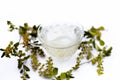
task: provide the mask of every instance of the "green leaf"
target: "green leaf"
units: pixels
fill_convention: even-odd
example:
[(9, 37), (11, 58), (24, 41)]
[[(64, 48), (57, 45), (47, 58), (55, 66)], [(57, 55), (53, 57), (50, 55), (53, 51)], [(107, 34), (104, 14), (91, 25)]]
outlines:
[(58, 73), (58, 68), (53, 68), (53, 75), (57, 75)]
[(94, 39), (92, 43), (94, 48), (96, 48), (96, 44)]
[(27, 30), (22, 26), (20, 26), (19, 30), (19, 34), (22, 35), (24, 35), (25, 34)]
[(15, 49), (17, 49), (19, 45), (19, 42), (18, 42), (14, 44)]
[(92, 27), (89, 32), (90, 32), (91, 35), (94, 36), (98, 33), (97, 32), (95, 28), (93, 27)]
[(18, 67), (20, 70), (23, 64), (22, 60), (20, 59), (18, 59)]
[(44, 74), (44, 77), (47, 78), (51, 78), (52, 76), (50, 73), (48, 74)]
[(21, 68), (20, 73), (23, 73), (23, 69), (22, 70)]
[(0, 49), (0, 51), (5, 51), (5, 49)]
[(38, 51), (39, 56), (41, 57), (45, 57), (45, 55), (43, 50), (39, 48)]
[[(19, 50), (18, 55), (17, 53), (18, 57), (26, 56), (24, 55), (26, 54), (22, 52), (22, 50)], [(24, 61), (24, 58), (23, 59)]]
[(15, 56), (16, 55), (17, 56), (19, 54), (16, 54), (17, 52), (14, 48), (13, 51), (14, 54), (11, 54)]
[(35, 24), (32, 29), (32, 32), (30, 33), (31, 37), (36, 38), (37, 36), (38, 26), (37, 28)]
[(7, 56), (5, 57), (11, 58), (9, 54), (8, 54), (4, 56)]
[(112, 52), (112, 47), (111, 47), (106, 51), (105, 55), (108, 56), (110, 56), (111, 50)]
[(26, 71), (30, 71), (30, 69), (25, 65), (23, 65), (23, 67)]
[(97, 49), (98, 51), (102, 51), (102, 48), (101, 50), (100, 46), (97, 45)]
[(29, 55), (25, 57), (24, 56), (23, 60), (26, 60), (30, 58), (30, 55)]
[(105, 30), (103, 26), (101, 26), (97, 29), (100, 30)]
[(87, 60), (88, 60), (92, 57), (92, 53), (89, 51), (87, 55)]
[(27, 28), (28, 28), (28, 23), (24, 23), (24, 27)]
[(99, 41), (101, 36), (98, 36), (95, 38)]
[(99, 42), (101, 46), (105, 46), (103, 45), (105, 44), (103, 40), (100, 40)]
[(74, 75), (73, 77), (71, 73), (66, 75), (68, 76), (66, 77), (70, 78), (74, 78)]
[(11, 23), (11, 21), (7, 21), (7, 24), (10, 25)]
[(60, 78), (62, 80), (66, 78), (66, 76), (67, 78), (66, 73), (61, 73)]
[(5, 52), (4, 52), (1, 57), (2, 59), (5, 55)]
[(25, 77), (29, 79), (31, 77), (26, 73), (25, 72)]
[(97, 60), (97, 58), (93, 58), (91, 61), (93, 65), (96, 64)]
[(7, 21), (7, 23), (9, 26), (9, 31), (12, 32), (15, 28), (17, 30), (19, 28), (15, 27), (16, 26), (12, 24), (11, 21)]
[(104, 74), (102, 70), (98, 69), (97, 72), (99, 76), (103, 74)]
[(8, 44), (12, 45), (13, 43), (13, 41), (9, 41), (11, 42)]
[(84, 37), (91, 38), (94, 36), (88, 31), (84, 31)]

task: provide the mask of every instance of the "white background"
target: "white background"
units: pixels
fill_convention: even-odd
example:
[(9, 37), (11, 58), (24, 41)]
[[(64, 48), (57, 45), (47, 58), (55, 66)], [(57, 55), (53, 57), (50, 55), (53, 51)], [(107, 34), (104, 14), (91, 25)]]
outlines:
[[(73, 73), (75, 77), (75, 78), (71, 80), (120, 80), (120, 75), (119, 77), (120, 71), (120, 35), (119, 37), (120, 31), (120, 4), (119, 0), (0, 0), (0, 47), (6, 47), (10, 40), (17, 41), (18, 41), (19, 37), (17, 33), (10, 33), (6, 31), (8, 31), (8, 27), (6, 23), (7, 19), (8, 20), (12, 21), (15, 25), (23, 25), (24, 22), (28, 22), (30, 26), (31, 25), (47, 24), (52, 23), (52, 24), (57, 23), (62, 23), (60, 22), (67, 23), (79, 23), (83, 25), (85, 30), (93, 26), (97, 27), (102, 26), (103, 26), (107, 29), (103, 32), (103, 36), (102, 39), (104, 39), (105, 40), (107, 45), (112, 46), (113, 46), (113, 49), (111, 57), (107, 58), (105, 58), (104, 63), (105, 74), (101, 76), (98, 76), (96, 72), (96, 68), (90, 64), (86, 64), (81, 66), (81, 68), (77, 71)], [(0, 80), (21, 80), (20, 77), (19, 71), (17, 68), (17, 59), (13, 58), (10, 59), (6, 58), (1, 59), (0, 57)], [(66, 70), (70, 67), (69, 65), (75, 63), (72, 61), (67, 61), (69, 62), (58, 63), (54, 63), (59, 66), (61, 70)], [(30, 74), (31, 78), (30, 80), (46, 80), (39, 77), (38, 74), (32, 71), (28, 74)], [(0, 55), (2, 54), (0, 51)]]

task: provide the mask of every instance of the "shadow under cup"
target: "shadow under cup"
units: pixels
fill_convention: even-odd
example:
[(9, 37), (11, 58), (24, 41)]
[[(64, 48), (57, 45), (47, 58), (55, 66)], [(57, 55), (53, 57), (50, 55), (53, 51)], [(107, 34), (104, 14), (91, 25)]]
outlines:
[(71, 57), (77, 50), (80, 44), (81, 40), (83, 36), (83, 27), (80, 25), (76, 26), (78, 25), (64, 24), (58, 24), (54, 25), (51, 25), (43, 27), (38, 29), (38, 37), (39, 39), (42, 43), (43, 49), (44, 47), (47, 52), (48, 53), (53, 57), (57, 59), (65, 59)]

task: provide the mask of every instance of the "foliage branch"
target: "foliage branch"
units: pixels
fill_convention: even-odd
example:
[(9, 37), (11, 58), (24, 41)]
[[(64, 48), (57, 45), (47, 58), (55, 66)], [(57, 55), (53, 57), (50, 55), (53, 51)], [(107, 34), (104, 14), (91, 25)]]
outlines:
[[(51, 57), (48, 57), (48, 60), (45, 61), (47, 62), (43, 64), (38, 58), (45, 58), (46, 56), (42, 48), (38, 46), (39, 46), (43, 45), (37, 40), (37, 31), (39, 27), (42, 28), (42, 26), (38, 25), (39, 26), (34, 25), (31, 27), (27, 24), (29, 23), (24, 23), (24, 25), (22, 26), (16, 27), (11, 21), (7, 21), (7, 23), (9, 26), (9, 31), (12, 32), (15, 30), (17, 30), (20, 36), (20, 40), (17, 42), (10, 41), (10, 42), (6, 48), (0, 48), (1, 53), (2, 51), (1, 58), (5, 57), (10, 58), (13, 56), (13, 57), (17, 57), (18, 64), (18, 68), (21, 74), (21, 78), (22, 80), (26, 80), (30, 78), (29, 74), (28, 73), (30, 70), (30, 66), (27, 66), (26, 64), (28, 60), (31, 60), (31, 66), (33, 70), (34, 71), (38, 71), (38, 74), (42, 77), (47, 78), (51, 80), (69, 80), (74, 77), (72, 73), (80, 68), (80, 66), (86, 63), (92, 63), (92, 65), (97, 65), (97, 70), (98, 75), (102, 75), (104, 73), (103, 60), (104, 58), (109, 56), (111, 55), (112, 47), (106, 47), (105, 43), (101, 38), (102, 33), (100, 32), (104, 30), (104, 27), (102, 26), (98, 27), (100, 28), (95, 28), (93, 25), (89, 30), (85, 31), (84, 32), (84, 37), (78, 49), (79, 51), (80, 49), (80, 54), (79, 52), (77, 59), (76, 57), (76, 62), (74, 66), (69, 69), (68, 71), (58, 74), (59, 69), (56, 67), (54, 65), (53, 61)], [(84, 63), (81, 63), (81, 61), (84, 59), (88, 60)], [(92, 50), (96, 50), (97, 52), (98, 53), (93, 53), (94, 51)], [(93, 55), (96, 54), (97, 54), (97, 56)], [(20, 48), (21, 46), (22, 48), (22, 49)], [(37, 46), (35, 46), (36, 44)]]

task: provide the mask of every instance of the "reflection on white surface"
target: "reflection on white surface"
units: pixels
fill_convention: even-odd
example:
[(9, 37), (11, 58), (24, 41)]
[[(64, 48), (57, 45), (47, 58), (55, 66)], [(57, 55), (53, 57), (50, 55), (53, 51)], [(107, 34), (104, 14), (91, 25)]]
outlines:
[[(17, 41), (19, 40), (18, 36), (19, 37), (16, 33), (17, 32), (11, 33), (7, 32), (8, 28), (6, 24), (6, 20), (11, 20), (14, 24), (18, 25), (22, 25), (24, 22), (28, 22), (31, 25), (37, 24), (41, 24), (58, 23), (62, 22), (75, 23), (80, 23), (85, 27), (83, 28), (88, 29), (92, 26), (98, 27), (102, 25), (107, 29), (103, 32), (103, 36), (102, 38), (106, 41), (106, 45), (111, 46), (113, 46), (113, 49), (111, 57), (105, 58), (104, 63), (105, 74), (101, 76), (98, 76), (96, 72), (95, 66), (93, 66), (90, 64), (86, 64), (81, 66), (80, 69), (73, 73), (75, 77), (75, 78), (70, 80), (113, 80), (117, 79), (118, 80), (120, 79), (119, 75), (120, 69), (120, 63), (119, 65), (120, 59), (120, 41), (119, 33), (120, 34), (119, 28), (120, 24), (119, 25), (120, 18), (119, 14), (120, 14), (119, 8), (120, 6), (118, 0), (110, 0), (109, 2), (104, 0), (96, 1), (98, 0), (83, 0), (85, 1), (77, 0), (59, 0), (61, 1), (53, 0), (19, 0), (21, 1), (13, 0), (2, 0), (4, 1), (0, 1), (0, 37), (1, 35), (0, 42), (0, 47), (4, 47), (12, 40)], [(20, 77), (19, 71), (17, 68), (17, 63), (16, 58), (13, 58), (9, 59), (5, 58), (1, 59), (0, 57), (0, 80), (21, 80)], [(62, 64), (56, 62), (55, 65), (60, 67), (61, 71), (67, 70), (67, 69), (73, 65), (74, 65), (74, 57), (73, 60), (66, 62), (68, 61), (61, 63)], [(29, 73), (31, 77), (30, 80), (44, 80), (46, 79), (41, 79), (38, 75), (38, 74), (32, 71)], [(1, 51), (0, 54), (1, 56)]]

